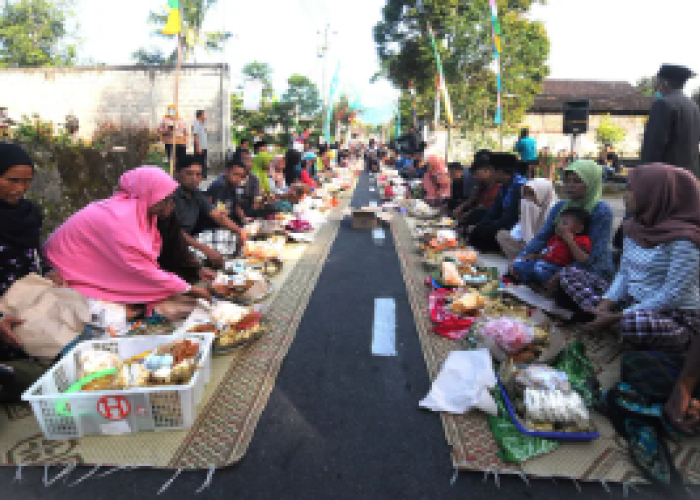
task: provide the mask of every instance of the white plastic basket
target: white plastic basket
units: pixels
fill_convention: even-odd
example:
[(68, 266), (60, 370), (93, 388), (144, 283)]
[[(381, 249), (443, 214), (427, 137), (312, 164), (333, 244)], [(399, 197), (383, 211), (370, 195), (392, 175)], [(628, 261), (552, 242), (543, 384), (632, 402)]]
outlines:
[[(29, 402), (46, 438), (54, 440), (71, 439), (89, 435), (106, 435), (125, 434), (151, 430), (168, 430), (189, 428), (194, 422), (197, 406), (201, 400), (211, 372), (211, 350), (215, 335), (211, 333), (192, 333), (184, 337), (200, 344), (201, 356), (197, 370), (188, 385), (149, 387), (115, 391), (91, 391), (63, 394), (78, 378), (80, 353), (87, 350), (97, 350), (113, 352), (124, 360), (174, 340), (172, 336), (125, 337), (82, 342), (75, 347), (26, 391), (22, 396), (22, 400)], [(64, 412), (60, 406), (66, 402)]]

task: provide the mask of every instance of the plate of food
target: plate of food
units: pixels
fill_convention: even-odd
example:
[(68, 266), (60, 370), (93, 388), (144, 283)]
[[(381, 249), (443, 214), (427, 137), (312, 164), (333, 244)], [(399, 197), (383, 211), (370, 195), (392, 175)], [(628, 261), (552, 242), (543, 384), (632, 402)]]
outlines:
[(191, 326), (186, 332), (190, 333), (213, 332), (216, 336), (213, 346), (213, 353), (218, 354), (223, 354), (240, 347), (253, 343), (269, 331), (269, 326), (264, 322), (261, 314), (250, 307), (246, 307), (228, 302), (218, 302), (210, 312), (211, 319)]

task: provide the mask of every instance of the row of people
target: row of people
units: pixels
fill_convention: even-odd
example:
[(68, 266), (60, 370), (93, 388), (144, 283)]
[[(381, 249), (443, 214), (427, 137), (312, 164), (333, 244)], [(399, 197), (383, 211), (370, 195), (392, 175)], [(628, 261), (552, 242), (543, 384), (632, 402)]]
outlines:
[[(560, 305), (575, 311), (574, 321), (583, 322), (591, 332), (609, 329), (616, 331), (620, 339), (638, 349), (665, 351), (663, 358), (678, 361), (667, 352), (680, 352), (687, 355), (677, 369), (681, 375), (668, 398), (665, 410), (678, 427), (689, 432), (700, 430), (700, 420), (687, 414), (692, 395), (700, 381), (700, 342), (697, 333), (700, 329), (700, 188), (694, 176), (686, 170), (663, 164), (642, 165), (630, 171), (624, 202), (628, 217), (623, 223), (624, 245), (619, 269), (614, 267), (611, 245), (614, 212), (602, 197), (602, 167), (593, 161), (580, 160), (565, 169), (563, 187), (565, 199), (557, 200), (552, 183), (547, 179), (524, 180), (518, 173), (517, 160), (509, 155), (482, 151), (477, 154), (469, 174), (476, 182), (469, 199), (460, 204), (453, 200), (442, 205), (458, 220), (468, 242), (481, 252), (502, 252), (510, 259), (509, 278), (530, 285), (538, 291), (553, 296)], [(432, 169), (434, 180), (439, 178), (436, 174), (445, 170), (440, 166)], [(479, 205), (478, 200), (491, 205), (487, 208)], [(429, 163), (439, 164), (439, 159), (429, 159)]]
[[(0, 142), (0, 297), (16, 282), (30, 273), (44, 274), (58, 285), (71, 287), (90, 299), (124, 304), (130, 319), (156, 312), (171, 317), (181, 317), (194, 307), (198, 298), (210, 298), (209, 288), (198, 284), (212, 281), (216, 274), (212, 268), (223, 266), (224, 256), (199, 236), (203, 232), (222, 228), (235, 235), (239, 246), (246, 241), (245, 225), (255, 218), (264, 218), (277, 212), (291, 210), (312, 188), (302, 180), (311, 161), (303, 162), (299, 153), (291, 155), (292, 163), (287, 163), (282, 156), (272, 157), (259, 147), (254, 159), (249, 151), (242, 148), (227, 158), (224, 171), (204, 192), (199, 189), (202, 178), (202, 166), (197, 156), (185, 156), (177, 165), (175, 180), (158, 167), (140, 167), (122, 174), (114, 196), (90, 204), (69, 218), (41, 245), (42, 209), (24, 197), (34, 177), (34, 164), (30, 156), (18, 145)], [(0, 316), (0, 363), (15, 373), (11, 381), (0, 379), (0, 402), (16, 401), (24, 390), (42, 374), (47, 366), (27, 356), (13, 331), (22, 320), (9, 316)], [(190, 249), (198, 250), (207, 258), (204, 264)], [(292, 170), (287, 189), (285, 174)]]

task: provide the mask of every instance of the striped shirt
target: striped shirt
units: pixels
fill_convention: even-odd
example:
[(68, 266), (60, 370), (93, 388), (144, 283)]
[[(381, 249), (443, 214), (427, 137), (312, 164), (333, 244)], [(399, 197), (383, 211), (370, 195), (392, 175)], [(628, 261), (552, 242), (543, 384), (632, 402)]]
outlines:
[(637, 310), (696, 310), (700, 308), (700, 249), (693, 243), (687, 240), (677, 240), (648, 249), (640, 246), (632, 239), (626, 237), (623, 244), (623, 252), (620, 268), (611, 286), (603, 298), (617, 302), (631, 296), (637, 302), (623, 312), (629, 312)]

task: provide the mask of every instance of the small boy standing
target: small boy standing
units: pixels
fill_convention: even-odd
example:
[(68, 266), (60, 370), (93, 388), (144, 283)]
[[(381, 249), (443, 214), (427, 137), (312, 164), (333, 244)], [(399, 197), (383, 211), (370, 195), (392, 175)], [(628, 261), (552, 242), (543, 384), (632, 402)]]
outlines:
[(592, 245), (589, 236), (587, 235), (590, 216), (583, 208), (573, 207), (561, 211), (556, 228), (556, 234), (549, 239), (547, 246), (541, 254), (526, 255), (515, 260), (513, 264), (513, 270), (522, 283), (546, 284), (562, 269), (569, 266), (575, 262), (584, 263), (588, 260)]

